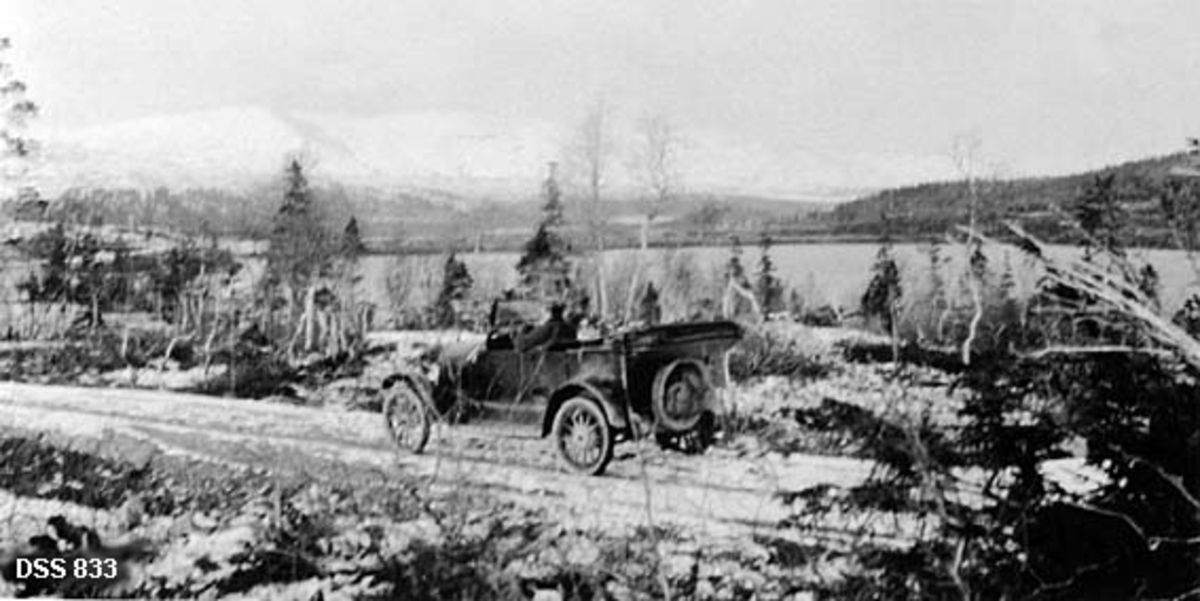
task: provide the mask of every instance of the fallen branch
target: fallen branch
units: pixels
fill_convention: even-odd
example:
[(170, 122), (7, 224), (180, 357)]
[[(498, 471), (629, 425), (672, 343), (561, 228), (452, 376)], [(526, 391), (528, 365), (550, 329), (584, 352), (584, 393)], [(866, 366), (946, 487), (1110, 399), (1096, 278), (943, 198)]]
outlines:
[[(1043, 244), (1017, 224), (1009, 222), (1005, 224), (1017, 238), (1016, 246), (1039, 260), (1045, 268), (1047, 280), (1112, 307), (1114, 311), (1138, 324), (1148, 338), (1165, 348), (1194, 369), (1200, 371), (1200, 343), (1185, 330), (1159, 314), (1152, 308), (1153, 304), (1140, 289), (1124, 275), (1129, 270), (1122, 268), (1120, 274), (1115, 274), (1094, 263), (1079, 261), (1064, 262), (1049, 256)], [(986, 243), (1003, 244), (973, 230), (960, 228), (966, 234)]]
[(1143, 354), (1166, 358), (1173, 358), (1174, 354), (1164, 349), (1124, 346), (1118, 345), (1101, 345), (1097, 346), (1054, 346), (1023, 354), (1021, 358), (1029, 360), (1038, 360), (1049, 357), (1056, 356), (1118, 354)]

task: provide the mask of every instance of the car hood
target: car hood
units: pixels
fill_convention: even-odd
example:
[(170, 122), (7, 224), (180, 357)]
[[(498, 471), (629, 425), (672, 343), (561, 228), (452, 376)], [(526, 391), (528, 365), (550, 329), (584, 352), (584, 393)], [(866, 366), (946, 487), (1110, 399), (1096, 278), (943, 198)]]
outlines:
[(477, 342), (463, 341), (461, 342), (450, 342), (434, 345), (421, 354), (421, 360), (426, 361), (435, 361), (448, 367), (460, 366), (473, 360), (483, 348), (483, 342)]

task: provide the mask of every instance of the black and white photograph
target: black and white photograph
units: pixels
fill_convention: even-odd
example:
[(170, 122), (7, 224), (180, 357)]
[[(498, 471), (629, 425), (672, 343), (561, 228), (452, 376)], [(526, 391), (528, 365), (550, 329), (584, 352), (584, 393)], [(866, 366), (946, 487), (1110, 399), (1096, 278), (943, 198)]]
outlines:
[(1171, 0), (0, 0), (0, 598), (536, 600), (1200, 600), (1200, 2)]

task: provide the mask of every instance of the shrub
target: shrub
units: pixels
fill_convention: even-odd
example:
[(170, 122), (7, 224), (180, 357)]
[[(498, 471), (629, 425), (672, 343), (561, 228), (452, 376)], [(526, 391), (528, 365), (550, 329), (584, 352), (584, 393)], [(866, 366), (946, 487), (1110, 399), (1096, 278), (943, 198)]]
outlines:
[(824, 377), (832, 372), (833, 365), (821, 351), (813, 349), (805, 349), (802, 343), (794, 337), (768, 325), (764, 325), (748, 329), (745, 336), (730, 355), (730, 375), (737, 380), (745, 380), (758, 377), (777, 376), (806, 380)]
[(838, 311), (832, 306), (828, 305), (812, 308), (806, 308), (796, 316), (797, 320), (802, 324), (815, 327), (836, 327), (841, 325), (841, 318)]
[[(879, 511), (913, 517), (920, 526), (913, 542), (896, 547), (861, 538), (852, 552), (858, 573), (828, 588), (831, 595), (864, 598), (1186, 598), (1200, 587), (1195, 541), (1200, 540), (1200, 478), (1194, 459), (1200, 451), (1200, 416), (1195, 407), (1200, 394), (1200, 362), (1191, 346), (1156, 313), (1154, 298), (1141, 287), (1144, 274), (1111, 248), (1101, 248), (1083, 265), (1062, 265), (1040, 254), (1049, 274), (1033, 303), (1041, 310), (1016, 320), (1015, 332), (998, 334), (990, 344), (978, 344), (960, 370), (957, 386), (967, 391), (960, 430), (930, 430), (923, 421), (892, 419), (892, 425), (856, 431), (865, 452), (884, 467), (863, 484), (842, 489), (815, 487), (785, 496), (797, 507), (795, 524), (814, 514)], [(1077, 487), (1048, 475), (1049, 461), (1074, 456), (1102, 474), (1089, 486)], [(1083, 315), (1092, 321), (1087, 327), (1061, 323)], [(1037, 241), (1024, 240), (1036, 253)]]
[(871, 269), (872, 276), (860, 302), (861, 310), (864, 316), (879, 323), (882, 330), (891, 334), (895, 325), (895, 314), (903, 295), (899, 268), (893, 256), (891, 244), (885, 240), (879, 249), (876, 260)]
[(390, 265), (386, 277), (386, 286), (390, 308), (390, 320), (392, 327), (407, 329), (421, 329), (431, 326), (434, 317), (429, 309), (434, 304), (441, 281), (444, 265), (439, 264), (438, 258), (430, 256), (397, 256)]
[(706, 270), (699, 265), (694, 254), (688, 251), (668, 250), (661, 255), (662, 279), (659, 288), (660, 295), (659, 301), (662, 311), (661, 320), (667, 323), (686, 320), (711, 319), (717, 317), (720, 305), (719, 300), (724, 284), (724, 279), (720, 271), (723, 267), (714, 265)]
[(292, 392), (289, 385), (299, 381), (298, 371), (282, 358), (266, 353), (246, 353), (235, 359), (227, 372), (217, 374), (202, 382), (190, 392), (220, 396), (231, 394), (239, 398), (259, 399), (275, 395), (288, 395)]

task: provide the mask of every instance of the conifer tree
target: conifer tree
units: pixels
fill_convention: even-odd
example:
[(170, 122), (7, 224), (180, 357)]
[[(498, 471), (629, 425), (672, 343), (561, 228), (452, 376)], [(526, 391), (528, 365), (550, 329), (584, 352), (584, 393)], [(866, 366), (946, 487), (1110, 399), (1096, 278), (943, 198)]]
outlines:
[(658, 291), (651, 281), (645, 288), (641, 296), (639, 303), (638, 321), (650, 325), (660, 323), (662, 311), (660, 304), (660, 296)]
[(312, 278), (321, 276), (328, 272), (332, 261), (328, 236), (314, 202), (314, 194), (308, 183), (301, 160), (292, 158), (285, 169), (285, 191), (283, 201), (274, 219), (267, 256), (268, 262), (267, 279), (272, 283), (285, 285), (295, 295), (308, 285)]
[(768, 314), (776, 312), (782, 309), (784, 292), (782, 284), (776, 273), (776, 269), (770, 255), (770, 250), (772, 243), (770, 236), (764, 233), (760, 238), (759, 244), (760, 254), (760, 262), (756, 285), (756, 291), (762, 310)]
[(803, 317), (805, 310), (805, 302), (799, 291), (795, 288), (790, 288), (788, 294), (787, 309), (792, 318), (798, 319)]
[(355, 260), (366, 251), (365, 246), (362, 241), (356, 217), (351, 216), (344, 229), (342, 235), (339, 248), (339, 254), (344, 258), (351, 261)]
[(1150, 301), (1155, 308), (1160, 308), (1160, 276), (1157, 270), (1151, 264), (1146, 263), (1138, 270), (1137, 279), (1137, 284), (1139, 289)]
[(570, 289), (570, 265), (566, 257), (567, 245), (558, 232), (564, 221), (560, 190), (556, 177), (556, 165), (551, 163), (548, 177), (543, 185), (544, 204), (542, 209), (543, 217), (532, 238), (525, 243), (524, 252), (518, 262), (519, 286), (523, 295), (539, 300), (564, 300)]
[(950, 314), (951, 303), (944, 270), (946, 260), (943, 254), (943, 245), (941, 239), (935, 238), (925, 250), (928, 258), (929, 284), (924, 305), (924, 309), (928, 325), (935, 341), (939, 343), (944, 342), (944, 328), (946, 321)]
[(727, 316), (740, 316), (754, 311), (757, 300), (753, 297), (754, 293), (742, 259), (743, 252), (740, 239), (736, 236), (731, 236), (730, 255), (725, 267), (726, 302), (725, 310)]
[(745, 269), (741, 260), (742, 252), (742, 248), (740, 240), (737, 236), (731, 236), (730, 257), (726, 264), (726, 279), (731, 280), (743, 286), (748, 286), (748, 280)]
[(927, 249), (929, 259), (930, 289), (929, 293), (932, 304), (939, 310), (945, 305), (947, 292), (945, 278), (943, 271), (944, 262), (942, 241), (935, 238)]
[(883, 217), (884, 228), (876, 258), (871, 270), (872, 276), (861, 299), (861, 309), (864, 315), (878, 320), (885, 331), (891, 333), (895, 325), (894, 316), (899, 304), (902, 294), (900, 275), (898, 265), (894, 259), (889, 224), (886, 213)]
[(1103, 250), (1123, 257), (1123, 239), (1128, 218), (1119, 202), (1116, 173), (1096, 177), (1087, 185), (1073, 206), (1074, 214), (1080, 226), (1088, 235), (1089, 239), (1085, 241), (1085, 257), (1090, 257), (1095, 250)]
[(465, 263), (458, 259), (455, 252), (451, 252), (446, 261), (443, 268), (443, 275), (441, 288), (435, 304), (435, 320), (439, 326), (452, 326), (457, 324), (457, 314), (453, 302), (466, 300), (473, 285), (473, 280)]

